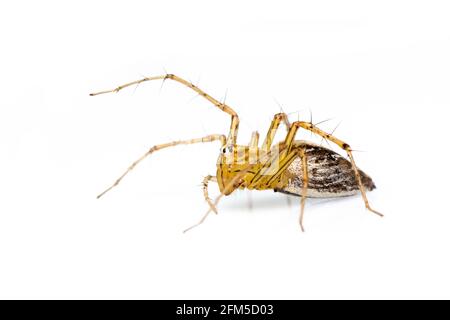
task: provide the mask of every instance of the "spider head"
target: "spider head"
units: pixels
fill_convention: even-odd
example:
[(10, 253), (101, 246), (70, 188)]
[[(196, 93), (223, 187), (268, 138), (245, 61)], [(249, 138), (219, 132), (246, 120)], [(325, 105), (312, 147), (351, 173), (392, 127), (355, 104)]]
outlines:
[(219, 160), (219, 163), (226, 164), (228, 163), (229, 164), (233, 163), (234, 155), (235, 157), (234, 151), (236, 146), (229, 144), (225, 145), (220, 148)]

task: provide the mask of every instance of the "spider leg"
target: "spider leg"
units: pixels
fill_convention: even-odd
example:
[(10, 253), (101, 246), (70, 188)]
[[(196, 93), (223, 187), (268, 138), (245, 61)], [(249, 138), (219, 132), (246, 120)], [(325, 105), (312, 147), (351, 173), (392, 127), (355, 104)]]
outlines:
[(259, 152), (258, 146), (259, 142), (259, 134), (257, 131), (253, 131), (252, 134), (251, 139), (249, 143), (248, 154), (248, 163), (251, 164), (256, 164), (258, 160)]
[(262, 145), (262, 150), (269, 150), (271, 147), (274, 138), (281, 122), (283, 122), (286, 126), (289, 131), (290, 126), (287, 114), (283, 113), (279, 113), (274, 116), (268, 131), (265, 139)]
[(174, 81), (180, 83), (196, 92), (214, 105), (218, 108), (231, 116), (231, 123), (230, 132), (227, 141), (227, 145), (234, 145), (236, 144), (238, 128), (239, 124), (239, 119), (237, 113), (230, 107), (224, 103), (220, 102), (202, 90), (192, 83), (181, 78), (173, 74), (168, 74), (164, 75), (150, 77), (146, 77), (139, 80), (133, 81), (110, 90), (106, 90), (89, 94), (92, 96), (114, 92), (118, 92), (123, 89), (130, 86), (139, 84), (147, 81), (158, 80), (164, 80), (169, 79)]
[(254, 131), (253, 133), (252, 131), (251, 139), (249, 145), (250, 148), (257, 148), (259, 143), (259, 135), (258, 131)]
[(371, 208), (371, 207), (367, 198), (365, 189), (362, 183), (360, 174), (353, 157), (352, 152), (350, 145), (328, 133), (327, 133), (320, 129), (316, 126), (309, 122), (299, 121), (293, 123), (289, 131), (284, 143), (289, 152), (292, 149), (295, 136), (298, 129), (302, 128), (318, 135), (325, 139), (334, 143), (346, 152), (350, 160), (356, 179), (359, 188), (366, 207), (368, 210), (382, 217), (384, 215), (379, 212)]
[(123, 174), (109, 187), (104, 191), (97, 196), (97, 199), (101, 197), (106, 193), (119, 184), (124, 177), (138, 164), (148, 156), (154, 152), (163, 149), (179, 145), (186, 145), (190, 144), (211, 142), (215, 141), (220, 140), (222, 145), (225, 145), (225, 141), (226, 139), (224, 135), (215, 134), (217, 135), (210, 135), (200, 138), (185, 140), (174, 141), (172, 142), (156, 145), (152, 147), (143, 155), (131, 164)]
[(307, 159), (305, 147), (301, 147), (299, 150), (299, 155), (301, 159), (302, 163), (302, 176), (303, 180), (302, 187), (301, 206), (300, 213), (299, 222), (302, 232), (304, 232), (305, 231), (303, 225), (304, 210), (306, 199), (308, 184), (309, 181), (308, 174)]
[(218, 214), (217, 209), (209, 197), (208, 190), (208, 183), (211, 181), (216, 182), (217, 180), (215, 176), (213, 176), (209, 175), (205, 177), (203, 181), (203, 189), (204, 197), (210, 208), (215, 214)]

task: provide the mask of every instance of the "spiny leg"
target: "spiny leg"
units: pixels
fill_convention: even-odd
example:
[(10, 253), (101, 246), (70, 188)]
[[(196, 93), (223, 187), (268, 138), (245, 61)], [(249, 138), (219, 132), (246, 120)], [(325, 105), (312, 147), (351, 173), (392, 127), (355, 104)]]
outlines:
[(131, 164), (125, 172), (109, 187), (104, 191), (96, 197), (99, 198), (119, 184), (122, 179), (138, 164), (148, 156), (154, 152), (162, 149), (174, 146), (191, 144), (200, 143), (211, 142), (219, 140), (221, 141), (222, 146), (225, 145), (225, 141), (226, 139), (224, 135), (215, 134), (217, 135), (210, 135), (200, 138), (185, 140), (174, 141), (172, 142), (156, 145), (152, 147), (143, 155)]
[(295, 136), (298, 129), (301, 128), (305, 129), (318, 135), (325, 139), (330, 141), (334, 143), (344, 150), (345, 150), (350, 160), (356, 179), (359, 188), (365, 204), (366, 208), (370, 211), (382, 217), (384, 215), (379, 212), (371, 208), (367, 198), (364, 186), (362, 182), (360, 174), (353, 157), (352, 152), (350, 145), (332, 135), (327, 133), (315, 126), (309, 122), (298, 121), (293, 123), (291, 127), (285, 140), (285, 146), (290, 150), (292, 149)]
[(302, 163), (302, 178), (303, 180), (302, 187), (301, 206), (299, 222), (302, 232), (304, 232), (305, 231), (303, 225), (304, 210), (306, 199), (308, 184), (309, 180), (308, 175), (307, 158), (305, 149), (306, 148), (302, 147), (299, 149), (299, 153)]
[(203, 189), (204, 197), (210, 208), (214, 213), (218, 214), (217, 209), (209, 197), (208, 190), (208, 183), (211, 181), (216, 182), (217, 180), (215, 176), (214, 176), (209, 175), (205, 177), (202, 184), (203, 184)]
[(101, 91), (89, 94), (92, 96), (108, 93), (114, 92), (118, 92), (123, 89), (130, 86), (139, 84), (147, 81), (158, 80), (164, 80), (168, 79), (173, 80), (186, 86), (190, 88), (196, 92), (217, 107), (223, 111), (231, 116), (231, 124), (230, 131), (227, 142), (228, 145), (236, 145), (238, 127), (239, 125), (239, 119), (237, 113), (230, 107), (224, 103), (220, 102), (196, 86), (192, 83), (181, 78), (173, 74), (167, 74), (158, 76), (148, 77), (138, 80), (119, 86), (114, 89)]
[(265, 139), (262, 145), (262, 150), (269, 150), (272, 144), (274, 138), (281, 122), (283, 121), (289, 131), (290, 126), (287, 114), (283, 113), (279, 113), (275, 115), (273, 120), (272, 121), (268, 131)]

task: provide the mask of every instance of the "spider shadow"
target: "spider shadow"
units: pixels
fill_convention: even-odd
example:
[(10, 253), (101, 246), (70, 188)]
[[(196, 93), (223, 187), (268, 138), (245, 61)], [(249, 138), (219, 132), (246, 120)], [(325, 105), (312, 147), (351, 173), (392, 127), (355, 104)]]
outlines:
[[(246, 190), (241, 192), (238, 195), (234, 194), (223, 199), (220, 205), (222, 209), (237, 211), (245, 210), (256, 211), (264, 211), (292, 207), (290, 208), (299, 209), (301, 198), (293, 195), (289, 195), (277, 192), (269, 191), (250, 191)], [(324, 198), (307, 198), (306, 202), (306, 206), (310, 208), (316, 208), (338, 203), (343, 203), (355, 198), (357, 196), (346, 196), (348, 197)]]

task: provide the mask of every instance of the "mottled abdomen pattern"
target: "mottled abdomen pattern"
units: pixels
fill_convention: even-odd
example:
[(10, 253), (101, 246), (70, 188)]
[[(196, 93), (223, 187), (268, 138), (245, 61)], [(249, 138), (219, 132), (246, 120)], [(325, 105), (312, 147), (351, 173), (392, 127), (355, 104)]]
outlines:
[[(298, 142), (296, 147), (306, 147), (306, 151), (309, 182), (308, 180), (307, 197), (327, 198), (348, 196), (358, 194), (359, 190), (355, 175), (350, 162), (338, 153), (324, 147), (304, 142)], [(300, 196), (302, 194), (303, 180), (303, 171), (301, 158), (297, 156), (283, 174), (282, 180), (287, 182), (284, 187), (275, 189), (276, 191)], [(370, 177), (359, 169), (362, 182), (368, 192), (375, 189), (375, 185)]]

